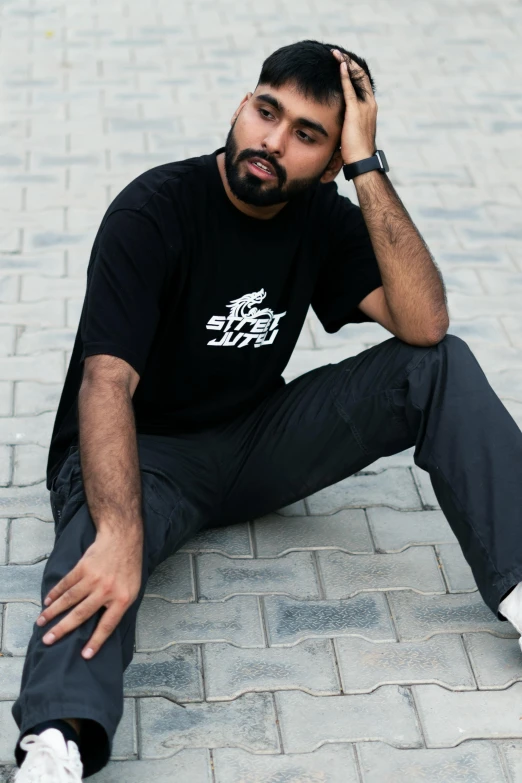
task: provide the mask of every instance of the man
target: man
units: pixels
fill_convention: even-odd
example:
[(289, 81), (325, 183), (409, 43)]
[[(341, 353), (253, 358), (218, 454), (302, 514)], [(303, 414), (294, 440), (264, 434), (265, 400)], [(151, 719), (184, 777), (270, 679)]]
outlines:
[[(522, 577), (522, 548), (516, 518), (522, 505), (522, 435), (464, 342), (449, 334), (444, 286), (435, 263), (387, 177), (383, 153), (374, 154), (377, 110), (373, 81), (365, 61), (345, 50), (311, 40), (281, 48), (265, 60), (257, 87), (243, 98), (233, 117), (225, 148), (201, 157), (156, 167), (131, 182), (108, 207), (95, 240), (89, 265), (84, 308), (52, 435), (47, 479), (58, 536), (43, 578), (42, 609), (29, 646), (20, 696), (12, 711), (22, 733), (16, 751), (20, 783), (66, 780), (74, 783), (100, 769), (109, 759), (111, 742), (122, 713), (122, 674), (132, 657), (137, 609), (152, 569), (202, 528), (253, 519), (298, 500), (362, 469), (378, 458), (415, 446), (414, 463), (429, 472), (435, 493), (471, 567), (483, 599), (496, 615), (522, 628), (519, 587)], [(395, 336), (356, 356), (314, 370), (285, 385), (281, 375), (294, 348), (310, 304), (329, 333), (350, 322), (377, 321)], [(355, 182), (360, 208), (339, 195), (333, 181), (341, 169)]]

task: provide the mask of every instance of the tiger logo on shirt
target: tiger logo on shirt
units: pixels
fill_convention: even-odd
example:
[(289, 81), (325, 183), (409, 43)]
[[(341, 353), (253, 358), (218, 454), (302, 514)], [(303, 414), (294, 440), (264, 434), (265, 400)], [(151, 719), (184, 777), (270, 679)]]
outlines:
[(272, 309), (266, 307), (262, 308), (258, 307), (266, 297), (266, 290), (262, 289), (233, 300), (228, 304), (229, 315), (212, 315), (205, 328), (224, 332), (219, 337), (208, 341), (207, 346), (234, 346), (241, 348), (250, 345), (257, 347), (273, 344), (279, 330), (278, 326), (281, 318), (285, 316), (286, 312), (275, 314)]

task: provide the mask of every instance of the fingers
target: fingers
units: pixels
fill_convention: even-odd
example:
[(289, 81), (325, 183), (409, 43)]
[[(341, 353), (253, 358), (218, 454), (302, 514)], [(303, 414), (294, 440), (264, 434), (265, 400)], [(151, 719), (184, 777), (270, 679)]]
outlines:
[(357, 98), (353, 83), (355, 81), (359, 83), (361, 88), (366, 96), (365, 100), (374, 98), (373, 90), (368, 75), (365, 70), (346, 54), (342, 53), (338, 49), (333, 49), (332, 52), (341, 65), (341, 79), (346, 100), (353, 100)]
[(39, 627), (43, 627), (51, 620), (63, 612), (82, 601), (90, 592), (89, 587), (84, 579), (73, 586), (59, 597), (53, 601), (51, 605), (41, 613), (35, 622)]
[(55, 586), (48, 594), (44, 601), (44, 605), (48, 606), (79, 581), (81, 577), (81, 569), (78, 565), (74, 568), (61, 580)]
[(42, 641), (48, 645), (52, 644), (81, 625), (94, 615), (103, 605), (102, 599), (94, 595), (87, 598), (77, 605), (55, 626), (43, 637)]
[(332, 52), (341, 65), (340, 71), (344, 94), (346, 101), (351, 101), (356, 99), (356, 95), (350, 76), (348, 65), (349, 56), (342, 54), (338, 49), (333, 49)]
[(98, 624), (94, 633), (82, 652), (83, 657), (89, 659), (93, 657), (117, 627), (121, 620), (127, 607), (123, 603), (118, 604), (115, 602), (103, 614)]

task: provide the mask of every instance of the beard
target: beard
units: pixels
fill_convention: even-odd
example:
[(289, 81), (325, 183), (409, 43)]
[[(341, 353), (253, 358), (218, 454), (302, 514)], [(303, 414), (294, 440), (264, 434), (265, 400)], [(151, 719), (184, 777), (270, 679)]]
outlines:
[[(285, 170), (267, 153), (249, 148), (242, 150), (238, 155), (238, 147), (234, 134), (235, 121), (227, 136), (225, 148), (225, 171), (229, 186), (235, 197), (248, 204), (259, 207), (270, 206), (291, 201), (304, 193), (318, 183), (327, 167), (315, 177), (297, 179), (288, 183)], [(242, 161), (253, 157), (257, 157), (271, 164), (277, 177), (275, 184), (257, 177), (248, 171), (242, 176), (239, 171), (239, 165)]]

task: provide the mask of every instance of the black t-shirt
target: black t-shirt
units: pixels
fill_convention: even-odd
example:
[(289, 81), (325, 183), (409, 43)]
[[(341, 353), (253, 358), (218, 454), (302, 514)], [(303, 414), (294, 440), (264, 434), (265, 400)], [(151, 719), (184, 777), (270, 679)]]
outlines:
[(284, 383), (282, 374), (291, 356), (311, 304), (326, 331), (335, 332), (346, 323), (372, 320), (356, 307), (365, 296), (383, 283), (360, 208), (339, 194), (335, 183), (319, 184), (286, 205), (273, 219), (263, 220), (247, 216), (232, 205), (223, 186), (216, 159), (223, 147), (211, 154), (158, 166), (143, 173), (127, 185), (108, 207), (95, 238), (87, 270), (86, 293), (75, 342), (54, 425), (47, 467), (48, 490), (70, 448), (78, 444), (77, 398), (86, 356), (106, 353), (126, 360), (141, 377), (133, 397), (137, 432), (166, 435), (200, 430), (223, 423), (255, 406), (265, 396)]

